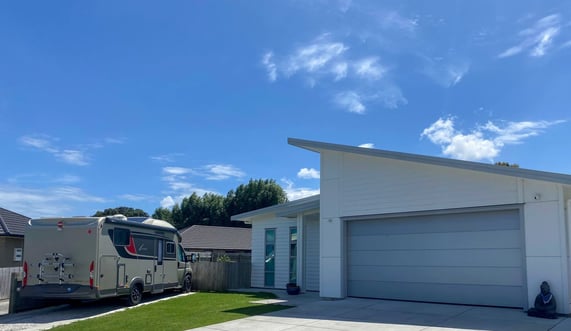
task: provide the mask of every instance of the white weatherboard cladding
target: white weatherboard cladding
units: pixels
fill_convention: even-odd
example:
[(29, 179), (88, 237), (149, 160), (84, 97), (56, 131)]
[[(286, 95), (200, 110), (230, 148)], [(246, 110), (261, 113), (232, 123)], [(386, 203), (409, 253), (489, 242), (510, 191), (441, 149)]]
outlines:
[(518, 200), (518, 183), (516, 178), (473, 171), (430, 165), (351, 154), (344, 154), (340, 185), (340, 213), (344, 216), (367, 214), (376, 214), (407, 211), (457, 208), (477, 206), (511, 204)]
[(265, 249), (265, 229), (276, 229), (275, 264), (275, 288), (284, 289), (289, 280), (289, 243), (290, 227), (296, 227), (298, 222), (294, 219), (271, 217), (252, 221), (252, 262), (251, 287), (264, 287), (264, 271)]
[(453, 303), (518, 307), (525, 306), (527, 297), (524, 293), (523, 258), (519, 211), (515, 209), (495, 211), (416, 216), (348, 222), (348, 295), (354, 296)]
[(319, 291), (319, 284), (320, 258), (319, 249), (320, 245), (319, 238), (319, 219), (312, 219), (304, 222), (304, 269), (304, 284), (306, 290), (313, 291)]

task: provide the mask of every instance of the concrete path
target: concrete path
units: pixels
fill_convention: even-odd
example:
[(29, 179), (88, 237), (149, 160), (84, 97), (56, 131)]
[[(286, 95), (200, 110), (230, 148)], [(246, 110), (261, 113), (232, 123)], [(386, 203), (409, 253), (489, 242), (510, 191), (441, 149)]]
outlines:
[(505, 330), (520, 331), (571, 331), (571, 318), (561, 317), (555, 320), (541, 319), (529, 317), (520, 309), (496, 308), (424, 303), (367, 299), (349, 298), (341, 300), (321, 300), (316, 293), (307, 293), (296, 296), (289, 296), (283, 291), (274, 291), (281, 298), (273, 302), (296, 307), (264, 315), (250, 317), (196, 329), (202, 331), (266, 330), (273, 331), (287, 330), (292, 331), (360, 330), (432, 331), (441, 330), (486, 330), (501, 331)]

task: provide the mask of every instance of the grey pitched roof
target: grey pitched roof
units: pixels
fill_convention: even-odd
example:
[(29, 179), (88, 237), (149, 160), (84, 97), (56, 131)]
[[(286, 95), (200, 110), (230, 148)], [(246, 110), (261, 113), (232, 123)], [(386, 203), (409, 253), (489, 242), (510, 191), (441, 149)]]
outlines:
[(197, 249), (213, 249), (236, 250), (251, 250), (251, 228), (224, 227), (216, 226), (194, 225), (180, 231), (182, 238), (182, 242), (181, 243), (184, 248)]
[(366, 148), (328, 143), (292, 138), (288, 138), (288, 144), (319, 153), (325, 150), (357, 154), (368, 156), (420, 163), (469, 170), (522, 178), (552, 182), (571, 185), (571, 175), (518, 168), (508, 167), (476, 162), (457, 160), (445, 158), (420, 155)]
[(24, 231), (27, 225), (30, 218), (22, 215), (0, 207), (0, 236), (17, 236), (24, 237)]
[(298, 212), (302, 212), (311, 210), (315, 209), (319, 209), (320, 205), (320, 195), (318, 194), (313, 196), (291, 201), (285, 203), (267, 207), (252, 211), (232, 216), (231, 219), (233, 221), (248, 221), (252, 218), (260, 215), (269, 214), (274, 214), (279, 217), (294, 217)]

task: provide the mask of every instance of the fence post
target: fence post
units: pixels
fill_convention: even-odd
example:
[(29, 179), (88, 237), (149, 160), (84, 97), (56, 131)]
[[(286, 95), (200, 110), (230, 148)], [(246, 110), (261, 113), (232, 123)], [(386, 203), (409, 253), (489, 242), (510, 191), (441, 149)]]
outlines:
[(14, 273), (11, 273), (10, 286), (9, 310), (8, 313), (11, 314), (16, 312), (16, 307), (18, 306), (19, 296), (19, 289), (20, 283), (19, 285), (18, 275), (20, 274), (12, 272)]

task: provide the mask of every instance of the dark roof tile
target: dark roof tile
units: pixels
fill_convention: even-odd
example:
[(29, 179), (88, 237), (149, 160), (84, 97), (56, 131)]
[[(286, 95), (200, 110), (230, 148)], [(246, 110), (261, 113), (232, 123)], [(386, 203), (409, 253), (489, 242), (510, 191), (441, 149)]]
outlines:
[(189, 249), (213, 249), (236, 250), (251, 250), (251, 228), (225, 227), (215, 226), (193, 225), (193, 226), (180, 230), (182, 237), (182, 247)]
[(0, 236), (24, 236), (24, 232), (30, 218), (22, 215), (0, 207)]

